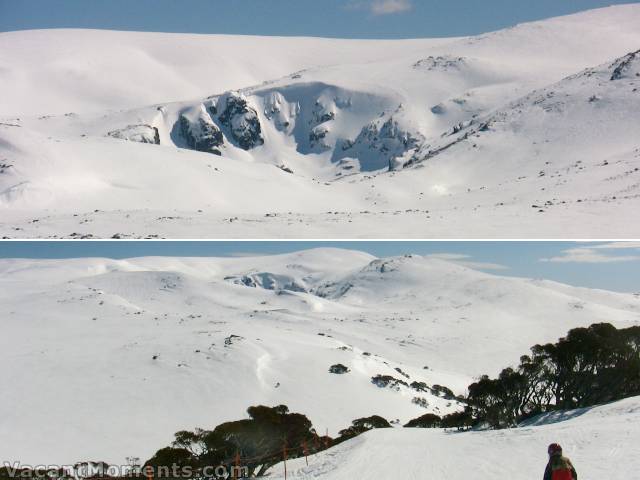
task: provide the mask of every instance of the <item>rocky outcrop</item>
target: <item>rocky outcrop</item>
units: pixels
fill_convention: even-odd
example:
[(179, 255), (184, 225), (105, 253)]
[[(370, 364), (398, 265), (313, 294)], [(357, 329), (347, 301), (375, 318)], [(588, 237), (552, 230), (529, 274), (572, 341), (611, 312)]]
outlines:
[(464, 57), (457, 57), (449, 55), (443, 55), (441, 56), (432, 56), (419, 60), (413, 64), (413, 68), (415, 69), (431, 71), (442, 71), (459, 70), (467, 65)]
[(387, 168), (391, 170), (395, 168), (395, 159), (402, 157), (410, 150), (417, 148), (423, 140), (419, 135), (410, 132), (401, 126), (402, 125), (392, 116), (384, 121), (378, 119), (364, 126), (355, 140), (342, 143), (341, 151), (333, 160), (340, 160), (346, 157), (358, 158), (361, 171), (369, 171)]
[(329, 150), (331, 147), (325, 140), (329, 132), (327, 128), (323, 126), (317, 126), (310, 131), (309, 136), (309, 145), (312, 150)]
[(638, 77), (640, 76), (640, 56), (640, 50), (633, 52), (628, 54), (623, 57), (615, 62), (612, 66), (614, 68), (612, 74), (610, 78), (611, 81), (618, 80), (624, 78), (628, 74), (635, 62), (636, 62), (636, 69), (635, 76)]
[(147, 124), (136, 124), (132, 125), (129, 125), (123, 128), (111, 131), (107, 133), (107, 136), (119, 139), (143, 143), (147, 143), (159, 145), (160, 141), (159, 133), (157, 128)]
[[(181, 112), (172, 134), (173, 138), (187, 148), (220, 154), (223, 143), (229, 157), (247, 158), (245, 154), (235, 149), (250, 151), (265, 144), (267, 131), (272, 132), (274, 128), (291, 139), (298, 153), (321, 155), (327, 153), (336, 168), (337, 175), (394, 168), (399, 161), (406, 162), (407, 151), (415, 147), (423, 138), (417, 131), (409, 127), (411, 117), (405, 114), (403, 106), (390, 104), (386, 98), (339, 89), (329, 85), (313, 83), (261, 90), (231, 91), (209, 97), (196, 108)], [(358, 131), (351, 126), (353, 121), (360, 122), (356, 127), (360, 129), (355, 138), (340, 137), (339, 132), (348, 127), (349, 136)], [(271, 154), (271, 148), (267, 148), (264, 153)]]
[(317, 99), (313, 107), (312, 114), (312, 118), (311, 125), (318, 125), (335, 119), (336, 115), (336, 107), (335, 102), (327, 102)]
[(249, 150), (264, 144), (264, 140), (258, 115), (255, 109), (248, 105), (246, 98), (242, 95), (236, 92), (228, 92), (217, 99), (214, 109), (218, 115), (217, 118), (221, 125), (227, 128), (230, 135), (233, 140), (238, 146), (244, 150)]
[(204, 105), (200, 105), (198, 108), (185, 112), (180, 115), (178, 122), (180, 132), (188, 147), (194, 150), (221, 155), (221, 148), (224, 143), (224, 138), (221, 131), (212, 120)]
[(249, 287), (267, 289), (265, 290), (300, 292), (307, 292), (308, 288), (301, 282), (292, 277), (285, 275), (266, 272), (260, 272), (242, 275), (225, 277), (225, 280), (234, 284)]

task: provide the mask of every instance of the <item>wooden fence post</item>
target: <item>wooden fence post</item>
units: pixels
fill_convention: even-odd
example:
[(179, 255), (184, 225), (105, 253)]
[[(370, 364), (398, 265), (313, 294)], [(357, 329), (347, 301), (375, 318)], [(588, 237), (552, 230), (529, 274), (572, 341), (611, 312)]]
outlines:
[(286, 462), (287, 458), (287, 450), (286, 441), (283, 445), (283, 452), (284, 472), (284, 480), (288, 479), (287, 478), (287, 466)]
[(240, 461), (240, 455), (237, 451), (234, 460), (234, 464), (233, 479), (236, 480), (237, 480), (238, 477), (237, 476), (239, 471)]
[(306, 440), (303, 440), (302, 446), (303, 452), (305, 456), (306, 465), (308, 466), (308, 451), (307, 444)]

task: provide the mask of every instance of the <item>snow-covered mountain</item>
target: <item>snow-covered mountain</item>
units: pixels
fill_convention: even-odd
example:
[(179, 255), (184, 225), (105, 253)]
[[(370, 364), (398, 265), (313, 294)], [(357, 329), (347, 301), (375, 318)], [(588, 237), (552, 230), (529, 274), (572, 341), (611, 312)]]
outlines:
[[(620, 327), (640, 324), (640, 298), (636, 295), (573, 287), (548, 281), (495, 276), (439, 259), (416, 256), (381, 258), (350, 250), (319, 249), (274, 256), (239, 258), (185, 258), (151, 257), (122, 260), (101, 259), (41, 260), (13, 259), (0, 261), (0, 370), (5, 386), (0, 404), (0, 441), (5, 459), (38, 462), (70, 462), (93, 459), (119, 463), (132, 454), (146, 459), (157, 449), (169, 443), (174, 432), (243, 417), (249, 404), (285, 404), (295, 411), (307, 414), (315, 426), (334, 435), (356, 418), (377, 414), (401, 424), (426, 412), (445, 414), (462, 408), (454, 398), (444, 397), (434, 385), (441, 385), (460, 395), (474, 378), (516, 364), (534, 343), (554, 341), (573, 327), (608, 321)], [(348, 373), (329, 373), (331, 365), (346, 365)]]
[(381, 41), (275, 38), (66, 30), (0, 33), (0, 89), (11, 93), (0, 105), (0, 230), (8, 237), (66, 236), (279, 237), (638, 237), (637, 222), (631, 221), (638, 204), (640, 105), (640, 6), (622, 5), (555, 18), (468, 38)]

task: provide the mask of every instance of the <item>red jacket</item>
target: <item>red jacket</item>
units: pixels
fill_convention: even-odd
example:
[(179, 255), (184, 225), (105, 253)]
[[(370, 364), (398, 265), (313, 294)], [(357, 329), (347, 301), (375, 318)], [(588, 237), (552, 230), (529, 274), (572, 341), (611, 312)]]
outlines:
[(552, 455), (550, 458), (545, 471), (544, 480), (577, 480), (577, 474), (570, 460), (562, 455)]

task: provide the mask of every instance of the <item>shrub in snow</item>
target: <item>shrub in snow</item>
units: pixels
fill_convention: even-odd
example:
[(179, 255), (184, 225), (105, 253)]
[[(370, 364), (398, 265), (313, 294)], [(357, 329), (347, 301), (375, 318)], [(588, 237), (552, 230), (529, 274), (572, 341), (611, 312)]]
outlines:
[(375, 385), (381, 388), (385, 388), (387, 387), (392, 388), (398, 390), (400, 385), (405, 386), (409, 386), (405, 381), (401, 380), (389, 375), (383, 375), (379, 374), (371, 378), (371, 382)]
[(442, 418), (435, 414), (431, 413), (427, 413), (417, 418), (411, 420), (403, 426), (410, 428), (440, 428)]
[(427, 392), (429, 389), (428, 385), (424, 382), (413, 381), (409, 386), (415, 390), (423, 392)]
[(433, 393), (438, 396), (441, 396), (446, 399), (455, 399), (455, 396), (453, 392), (448, 388), (447, 387), (436, 384), (434, 384), (431, 388), (432, 393)]
[(342, 364), (334, 364), (329, 368), (329, 372), (335, 374), (341, 374), (348, 373), (349, 371), (348, 367)]
[(466, 406), (464, 411), (460, 412), (455, 412), (444, 416), (441, 420), (441, 427), (446, 428), (455, 428), (459, 430), (464, 430), (470, 428), (476, 424), (471, 407)]
[(374, 414), (373, 416), (360, 418), (353, 421), (351, 426), (338, 432), (340, 436), (336, 439), (335, 443), (339, 443), (364, 433), (372, 429), (383, 428), (391, 428), (390, 423), (382, 417)]
[(412, 399), (412, 403), (413, 403), (420, 406), (424, 408), (428, 408), (429, 404), (427, 400), (425, 398), (421, 397), (415, 397)]

